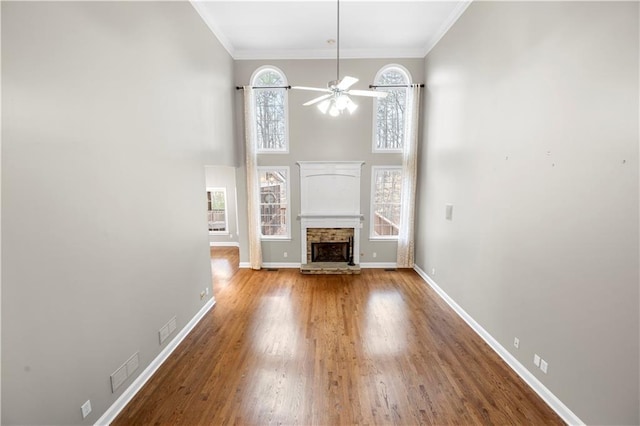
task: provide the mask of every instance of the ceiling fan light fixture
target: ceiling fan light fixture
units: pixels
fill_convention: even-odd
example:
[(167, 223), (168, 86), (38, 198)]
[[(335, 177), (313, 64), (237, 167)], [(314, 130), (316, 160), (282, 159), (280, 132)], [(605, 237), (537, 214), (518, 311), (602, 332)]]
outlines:
[(340, 0), (337, 0), (337, 36), (335, 40), (331, 39), (326, 41), (330, 44), (335, 41), (336, 47), (336, 79), (329, 82), (326, 88), (299, 86), (293, 86), (294, 89), (322, 92), (326, 94), (303, 103), (304, 106), (316, 105), (323, 114), (328, 114), (334, 117), (340, 116), (347, 109), (351, 115), (358, 108), (357, 104), (353, 102), (350, 96), (385, 97), (387, 93), (368, 90), (352, 90), (351, 87), (360, 80), (356, 77), (346, 76), (340, 80)]
[(350, 99), (347, 95), (341, 94), (337, 96), (335, 100), (336, 106), (337, 107), (339, 111), (343, 111), (348, 106)]
[(327, 99), (317, 104), (317, 108), (324, 114), (326, 114), (328, 111), (331, 104), (331, 100), (329, 99)]
[(340, 115), (340, 111), (337, 107), (334, 101), (332, 104), (329, 110), (329, 115), (333, 117), (336, 117)]
[(346, 107), (350, 114), (353, 114), (354, 112), (358, 107), (359, 106), (355, 103), (349, 98), (348, 99), (347, 105)]

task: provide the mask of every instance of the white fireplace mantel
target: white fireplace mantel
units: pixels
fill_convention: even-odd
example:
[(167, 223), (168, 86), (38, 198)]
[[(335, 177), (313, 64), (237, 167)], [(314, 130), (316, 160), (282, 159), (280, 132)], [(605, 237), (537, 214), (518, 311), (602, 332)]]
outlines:
[(364, 162), (360, 161), (322, 162), (301, 161), (297, 163), (300, 167), (301, 191), (301, 211), (298, 217), (301, 223), (301, 259), (307, 259), (307, 228), (354, 228), (354, 240), (353, 255), (355, 264), (359, 264), (360, 244), (360, 230), (362, 226), (363, 216), (360, 211), (360, 184), (361, 168)]

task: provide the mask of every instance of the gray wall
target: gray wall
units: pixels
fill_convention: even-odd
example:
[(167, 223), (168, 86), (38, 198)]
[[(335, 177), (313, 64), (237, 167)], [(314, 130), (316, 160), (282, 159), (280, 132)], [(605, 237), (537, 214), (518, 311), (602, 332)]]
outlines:
[[(303, 107), (303, 103), (317, 96), (315, 92), (289, 90), (289, 122), (290, 148), (288, 154), (259, 154), (258, 163), (262, 166), (289, 166), (291, 175), (292, 225), (292, 241), (263, 241), (263, 262), (300, 262), (300, 222), (296, 219), (300, 208), (299, 169), (295, 161), (326, 161), (363, 160), (365, 164), (362, 169), (361, 210), (365, 218), (361, 234), (361, 262), (395, 262), (397, 242), (393, 241), (370, 241), (369, 236), (369, 204), (371, 188), (371, 165), (401, 165), (401, 154), (372, 154), (373, 102), (370, 98), (355, 98), (358, 108), (352, 117), (347, 115), (335, 118), (320, 113), (316, 107)], [(237, 86), (249, 84), (252, 73), (263, 65), (274, 65), (284, 72), (290, 85), (326, 87), (328, 81), (336, 78), (336, 60), (267, 60), (263, 61), (243, 60), (235, 63), (235, 77)], [(352, 87), (356, 89), (368, 89), (379, 69), (388, 64), (399, 64), (408, 69), (415, 82), (422, 82), (424, 61), (420, 59), (352, 59), (341, 61), (341, 76), (349, 75), (361, 79)], [(242, 92), (236, 96), (239, 127), (237, 132), (238, 152), (243, 152), (244, 136), (242, 128)], [(239, 211), (246, 211), (246, 186), (245, 169), (241, 167), (238, 174), (238, 191), (244, 191), (239, 197)], [(247, 237), (241, 236), (240, 262), (248, 262)], [(240, 221), (241, 227), (246, 229), (246, 213)], [(288, 252), (288, 257), (284, 259), (283, 252)], [(375, 251), (377, 258), (372, 257)]]
[(219, 245), (238, 244), (238, 234), (236, 200), (236, 168), (225, 166), (205, 166), (205, 175), (206, 187), (218, 187), (225, 188), (227, 199), (227, 220), (228, 234), (209, 234), (209, 240), (211, 245)]
[[(426, 59), (426, 129), (420, 156), (417, 264), (436, 281), (458, 303), (587, 424), (639, 424), (638, 364), (639, 360), (638, 173), (639, 56), (638, 3), (588, 2), (480, 2), (472, 4)], [(550, 363), (545, 375), (532, 363), (534, 352)], [(445, 221), (446, 203), (454, 204), (453, 221)], [(521, 339), (519, 351), (512, 346), (515, 335)]]
[[(158, 329), (175, 315), (179, 331), (206, 303), (198, 295), (211, 284), (206, 215), (204, 164), (233, 164), (233, 62), (188, 2), (60, 2), (22, 3), (2, 2), (2, 352), (2, 424), (93, 424), (134, 379), (130, 377), (115, 395), (110, 392), (109, 375), (135, 352), (140, 351), (140, 373), (163, 348), (158, 342)], [(94, 412), (83, 422), (79, 406), (90, 398)]]

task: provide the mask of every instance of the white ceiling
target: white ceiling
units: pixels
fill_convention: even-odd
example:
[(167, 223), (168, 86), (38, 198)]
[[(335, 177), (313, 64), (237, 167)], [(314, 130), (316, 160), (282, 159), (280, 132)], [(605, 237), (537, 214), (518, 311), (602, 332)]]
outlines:
[[(336, 38), (336, 22), (337, 2), (333, 0), (260, 1), (232, 0), (190, 0), (194, 7), (234, 59), (290, 59), (335, 58), (337, 46), (328, 44), (327, 40)], [(432, 1), (428, 0), (399, 1), (341, 0), (340, 5), (340, 56), (346, 58), (423, 58), (439, 40), (470, 4), (471, 0)]]

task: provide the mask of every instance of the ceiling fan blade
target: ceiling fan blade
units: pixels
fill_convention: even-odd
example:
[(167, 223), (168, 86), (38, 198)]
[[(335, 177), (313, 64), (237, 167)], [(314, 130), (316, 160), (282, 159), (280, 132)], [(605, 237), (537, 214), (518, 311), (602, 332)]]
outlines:
[(359, 96), (373, 97), (378, 98), (383, 98), (387, 97), (388, 93), (388, 92), (383, 91), (361, 90), (350, 90), (346, 92), (346, 93), (350, 95)]
[(346, 90), (354, 84), (360, 80), (358, 79), (353, 77), (347, 76), (345, 76), (336, 87), (339, 90), (344, 91)]
[(313, 99), (303, 104), (303, 106), (309, 106), (314, 104), (331, 97), (333, 95), (331, 94), (327, 94)]
[(311, 91), (327, 92), (331, 92), (329, 89), (323, 88), (310, 87), (300, 86), (293, 86), (292, 89), (297, 89)]

